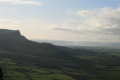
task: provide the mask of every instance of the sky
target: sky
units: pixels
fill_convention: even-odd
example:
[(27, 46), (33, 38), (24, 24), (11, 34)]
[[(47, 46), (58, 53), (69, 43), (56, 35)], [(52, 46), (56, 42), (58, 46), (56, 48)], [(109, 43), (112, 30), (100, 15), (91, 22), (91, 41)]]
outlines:
[(1, 29), (5, 29), (20, 30), (21, 34), (25, 36), (29, 39), (39, 39), (56, 40), (75, 41), (82, 41), (101, 42), (120, 42), (120, 0), (0, 0), (0, 27)]

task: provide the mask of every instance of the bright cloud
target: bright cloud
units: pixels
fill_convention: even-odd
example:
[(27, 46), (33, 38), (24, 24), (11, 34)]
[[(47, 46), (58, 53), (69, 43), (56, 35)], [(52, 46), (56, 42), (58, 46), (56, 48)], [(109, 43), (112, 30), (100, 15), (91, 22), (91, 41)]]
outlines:
[[(100, 40), (100, 41), (104, 40), (109, 41), (107, 40), (112, 41), (120, 41), (119, 37), (120, 33), (120, 8), (117, 8), (115, 9), (107, 7), (108, 8), (103, 8), (95, 10), (81, 10), (74, 12), (72, 12), (69, 10), (71, 14), (71, 16), (76, 16), (80, 17), (76, 19), (75, 18), (73, 19), (65, 20), (62, 24), (56, 25), (58, 24), (51, 25), (49, 28), (56, 30), (57, 30), (68, 32), (72, 32), (77, 34), (75, 35), (83, 35), (88, 39), (88, 36), (92, 36), (90, 37), (89, 38), (93, 37), (92, 38), (92, 40)], [(74, 15), (75, 14), (77, 15)]]
[(43, 3), (35, 1), (25, 0), (0, 0), (0, 2), (8, 3), (15, 4), (22, 4), (35, 5), (42, 5)]
[[(94, 32), (97, 31), (95, 32), (106, 34), (110, 34), (119, 35), (120, 34), (119, 29), (120, 31), (120, 22), (119, 24), (120, 20), (120, 8), (115, 9), (109, 8), (102, 8), (104, 9), (89, 11), (88, 10), (84, 11), (80, 10), (82, 11), (78, 11), (78, 14), (79, 16), (84, 18), (83, 23), (86, 24), (86, 30)], [(83, 28), (82, 26), (81, 28)]]
[(54, 27), (52, 27), (53, 29), (70, 31), (77, 32), (85, 34), (105, 34), (116, 35), (120, 35), (120, 8), (115, 9), (109, 8), (101, 8), (103, 9), (95, 10), (81, 10), (76, 12), (76, 16), (77, 15), (79, 16), (79, 20), (72, 19), (70, 20), (65, 21), (62, 25), (58, 26), (59, 25), (54, 25)]
[(12, 28), (17, 29), (17, 27), (20, 27), (20, 21), (15, 19), (2, 19), (4, 18), (0, 19), (0, 28), (8, 28), (8, 29)]

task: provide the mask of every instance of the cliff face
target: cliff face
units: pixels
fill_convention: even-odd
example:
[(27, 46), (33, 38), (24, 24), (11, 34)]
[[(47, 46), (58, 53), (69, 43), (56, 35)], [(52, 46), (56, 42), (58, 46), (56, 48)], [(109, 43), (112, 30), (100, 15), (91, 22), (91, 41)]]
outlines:
[(0, 49), (5, 50), (16, 50), (20, 51), (18, 49), (23, 47), (23, 49), (25, 45), (23, 45), (27, 42), (29, 42), (25, 37), (20, 34), (19, 30), (12, 30), (0, 29)]
[(50, 48), (54, 49), (56, 49), (52, 47), (57, 47), (53, 45), (48, 43), (39, 43), (31, 41), (27, 39), (23, 36), (20, 34), (19, 30), (10, 30), (0, 29), (0, 50), (4, 50), (16, 52), (29, 53), (40, 52), (42, 50), (52, 49)]
[(19, 53), (24, 54), (28, 54), (40, 56), (45, 57), (54, 58), (52, 57), (57, 58), (64, 58), (62, 57), (66, 58), (66, 55), (69, 56), (66, 54), (71, 53), (71, 49), (65, 47), (57, 46), (53, 45), (49, 43), (39, 43), (31, 41), (27, 39), (23, 36), (22, 36), (18, 30), (0, 30), (0, 50), (6, 51), (10, 51)]
[(19, 30), (10, 30), (0, 29), (0, 39), (1, 41), (5, 41), (8, 40), (6, 41), (11, 40), (16, 40), (27, 39), (25, 37), (20, 34)]

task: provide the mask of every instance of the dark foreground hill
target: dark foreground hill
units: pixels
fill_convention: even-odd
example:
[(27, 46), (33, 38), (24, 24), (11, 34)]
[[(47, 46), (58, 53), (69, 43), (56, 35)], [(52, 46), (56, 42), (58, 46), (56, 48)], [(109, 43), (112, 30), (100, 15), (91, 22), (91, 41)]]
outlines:
[(0, 66), (2, 67), (4, 74), (4, 80), (119, 80), (120, 78), (120, 71), (119, 73), (120, 67), (120, 62), (119, 64), (120, 58), (120, 50), (116, 49), (94, 49), (90, 50), (80, 49), (75, 49), (59, 46), (53, 45), (49, 43), (39, 43), (31, 41), (22, 36), (19, 31), (13, 30), (7, 30), (1, 29), (0, 32)]

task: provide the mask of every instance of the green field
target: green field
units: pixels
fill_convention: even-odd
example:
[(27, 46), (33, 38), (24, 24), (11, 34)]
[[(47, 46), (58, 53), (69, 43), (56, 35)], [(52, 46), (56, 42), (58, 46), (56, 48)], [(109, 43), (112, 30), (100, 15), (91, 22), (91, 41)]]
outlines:
[(22, 54), (15, 52), (0, 51), (0, 66), (2, 67), (4, 74), (4, 80), (119, 80), (120, 78), (120, 57), (120, 50), (114, 49), (113, 50), (109, 49), (103, 49), (95, 50), (93, 49), (91, 53), (91, 51), (87, 51), (90, 53), (84, 53), (84, 50), (83, 53), (76, 53), (71, 55), (75, 58), (67, 59), (62, 59), (43, 57), (31, 55)]

